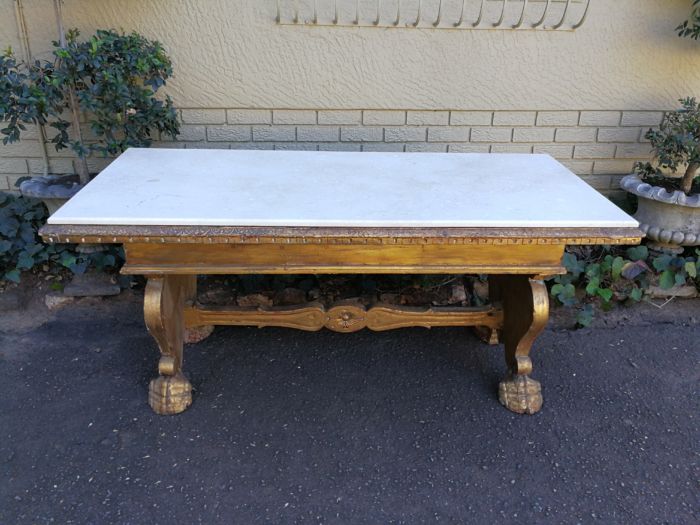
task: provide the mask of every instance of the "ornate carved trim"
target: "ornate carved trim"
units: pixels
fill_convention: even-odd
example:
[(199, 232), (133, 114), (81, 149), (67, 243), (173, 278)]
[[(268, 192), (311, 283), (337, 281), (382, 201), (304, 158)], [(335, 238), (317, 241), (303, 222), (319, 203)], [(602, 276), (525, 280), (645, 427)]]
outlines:
[(47, 225), (41, 229), (40, 234), (49, 243), (164, 243), (183, 244), (189, 243), (220, 244), (349, 244), (353, 245), (462, 244), (508, 245), (512, 244), (543, 245), (616, 244), (637, 244), (644, 234), (636, 228), (382, 228), (373, 228), (239, 227), (155, 226)]
[(185, 307), (185, 323), (186, 327), (205, 325), (224, 325), (265, 327), (272, 326), (284, 327), (312, 331), (319, 331), (324, 327), (337, 332), (349, 333), (367, 328), (374, 331), (379, 331), (418, 326), (429, 328), (435, 326), (485, 326), (496, 329), (502, 325), (503, 317), (501, 309), (496, 307), (464, 308), (425, 308), (403, 307), (379, 304), (368, 309), (358, 303), (338, 303), (327, 309), (323, 305), (316, 303), (298, 307), (282, 307), (266, 309), (236, 308), (204, 308), (197, 306)]

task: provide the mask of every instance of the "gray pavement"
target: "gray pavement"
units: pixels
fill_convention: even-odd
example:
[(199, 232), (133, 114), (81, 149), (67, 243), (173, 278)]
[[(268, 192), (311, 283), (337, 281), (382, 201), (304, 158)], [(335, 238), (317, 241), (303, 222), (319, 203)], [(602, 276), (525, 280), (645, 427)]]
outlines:
[(545, 402), (542, 412), (531, 417), (514, 415), (497, 404), (496, 387), (504, 371), (501, 347), (486, 347), (465, 329), (413, 329), (379, 333), (309, 333), (280, 329), (220, 328), (207, 340), (186, 350), (186, 370), (196, 389), (194, 405), (178, 417), (155, 416), (146, 404), (147, 384), (156, 371), (157, 348), (144, 329), (139, 295), (124, 294), (118, 298), (73, 304), (32, 327), (0, 331), (0, 523), (349, 523), (514, 523), (695, 524), (700, 522), (698, 396), (700, 345), (697, 302), (689, 302), (695, 313), (659, 322), (648, 321), (575, 331), (556, 329), (547, 331), (535, 344), (533, 376), (543, 383)]

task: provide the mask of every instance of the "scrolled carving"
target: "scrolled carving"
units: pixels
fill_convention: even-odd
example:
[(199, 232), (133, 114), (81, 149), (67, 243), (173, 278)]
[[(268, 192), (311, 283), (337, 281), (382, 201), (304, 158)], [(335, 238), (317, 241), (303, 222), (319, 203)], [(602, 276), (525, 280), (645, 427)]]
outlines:
[(357, 305), (338, 305), (329, 309), (326, 314), (326, 318), (325, 327), (336, 332), (348, 333), (361, 330), (367, 326), (367, 311), (364, 307)]
[(278, 326), (313, 331), (325, 328), (338, 332), (349, 333), (367, 328), (374, 331), (380, 331), (408, 327), (419, 326), (428, 328), (434, 326), (484, 326), (494, 330), (501, 328), (503, 321), (502, 309), (495, 307), (480, 307), (428, 308), (399, 306), (380, 304), (367, 309), (359, 303), (338, 303), (327, 309), (319, 302), (297, 307), (276, 307), (265, 309), (235, 308), (204, 308), (193, 305), (185, 307), (185, 324), (187, 328), (209, 325), (258, 326)]

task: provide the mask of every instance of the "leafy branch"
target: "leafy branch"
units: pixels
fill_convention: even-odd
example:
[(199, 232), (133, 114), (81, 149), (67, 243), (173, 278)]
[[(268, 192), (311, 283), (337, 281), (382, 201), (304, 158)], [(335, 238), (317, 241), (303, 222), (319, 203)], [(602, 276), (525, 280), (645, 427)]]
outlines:
[(676, 29), (680, 37), (687, 37), (696, 40), (700, 39), (700, 0), (693, 0), (693, 5), (690, 18), (679, 25)]
[[(130, 147), (147, 147), (152, 144), (154, 130), (174, 137), (180, 132), (176, 111), (169, 96), (159, 99), (156, 95), (172, 74), (172, 65), (161, 44), (134, 33), (127, 35), (112, 31), (100, 30), (86, 41), (78, 41), (78, 30), (72, 30), (67, 33), (65, 45), (54, 42), (53, 61), (36, 61), (28, 63), (18, 61), (10, 48), (0, 58), (0, 122), (7, 123), (1, 130), (4, 145), (18, 141), (27, 124), (49, 125), (57, 132), (50, 140), (58, 151), (69, 147), (81, 160), (96, 152), (105, 156), (118, 154)], [(75, 110), (75, 104), (86, 118), (93, 135), (92, 140), (85, 140), (76, 119), (66, 120), (65, 116)]]

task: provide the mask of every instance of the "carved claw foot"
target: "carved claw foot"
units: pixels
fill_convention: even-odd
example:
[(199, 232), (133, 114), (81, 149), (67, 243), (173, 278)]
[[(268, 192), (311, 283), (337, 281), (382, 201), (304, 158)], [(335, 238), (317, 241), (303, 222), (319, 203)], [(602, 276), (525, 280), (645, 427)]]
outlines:
[(154, 412), (161, 415), (171, 415), (180, 413), (187, 409), (192, 403), (192, 387), (190, 383), (181, 372), (173, 376), (161, 376), (152, 380), (149, 386), (149, 403)]
[(206, 339), (213, 333), (214, 329), (214, 325), (206, 325), (202, 326), (190, 327), (185, 329), (184, 339), (184, 343), (189, 344), (195, 344), (200, 342)]
[(537, 412), (541, 409), (543, 402), (540, 383), (526, 375), (510, 375), (499, 384), (499, 400), (504, 406), (515, 413), (524, 414), (533, 414)]

